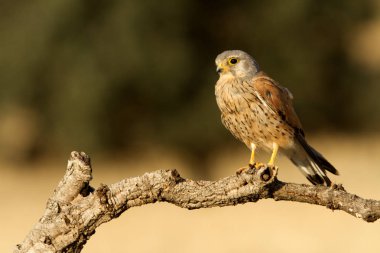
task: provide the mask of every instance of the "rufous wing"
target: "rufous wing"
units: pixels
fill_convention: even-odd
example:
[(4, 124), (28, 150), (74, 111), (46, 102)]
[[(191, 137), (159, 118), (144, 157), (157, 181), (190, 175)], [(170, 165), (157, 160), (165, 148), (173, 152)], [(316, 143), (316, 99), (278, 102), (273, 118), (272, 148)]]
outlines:
[(252, 80), (252, 84), (258, 95), (260, 100), (268, 106), (273, 112), (277, 114), (286, 122), (291, 126), (296, 129), (302, 131), (302, 126), (298, 117), (293, 107), (292, 101), (293, 97), (289, 90), (285, 88), (280, 86), (272, 79), (262, 72), (259, 72)]

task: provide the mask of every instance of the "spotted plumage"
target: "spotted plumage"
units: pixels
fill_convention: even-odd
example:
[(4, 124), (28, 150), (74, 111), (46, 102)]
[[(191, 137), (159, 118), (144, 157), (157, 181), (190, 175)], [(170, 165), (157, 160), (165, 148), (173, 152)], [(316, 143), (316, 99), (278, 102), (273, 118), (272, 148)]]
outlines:
[(289, 158), (313, 184), (321, 184), (330, 185), (331, 181), (326, 175), (325, 170), (329, 171), (334, 174), (338, 174), (338, 172), (321, 154), (314, 149), (306, 142), (304, 133), (299, 119), (293, 108), (292, 101), (293, 97), (289, 90), (279, 85), (272, 79), (259, 69), (259, 67), (255, 60), (245, 52), (238, 50), (226, 51), (216, 57), (217, 72), (220, 76), (215, 87), (216, 100), (221, 113), (221, 120), (224, 125), (236, 138), (245, 143), (247, 147), (251, 149), (251, 155), (250, 164), (253, 164), (255, 149), (260, 148), (269, 151), (273, 151), (269, 164), (273, 165), (278, 150), (288, 156)]

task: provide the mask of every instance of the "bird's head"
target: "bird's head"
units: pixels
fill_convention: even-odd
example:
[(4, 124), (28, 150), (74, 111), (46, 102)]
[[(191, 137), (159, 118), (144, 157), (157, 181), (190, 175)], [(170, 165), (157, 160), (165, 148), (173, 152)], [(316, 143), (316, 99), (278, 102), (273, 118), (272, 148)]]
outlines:
[(217, 68), (216, 69), (220, 76), (227, 76), (229, 75), (234, 77), (245, 78), (251, 78), (259, 71), (259, 67), (255, 60), (248, 54), (243, 51), (239, 50), (228, 50), (230, 51), (225, 51), (217, 56), (215, 61)]

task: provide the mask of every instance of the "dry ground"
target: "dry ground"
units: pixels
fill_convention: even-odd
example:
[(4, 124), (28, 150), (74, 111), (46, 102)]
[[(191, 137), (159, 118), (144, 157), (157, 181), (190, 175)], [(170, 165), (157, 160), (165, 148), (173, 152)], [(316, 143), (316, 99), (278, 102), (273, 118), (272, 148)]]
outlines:
[[(155, 204), (128, 210), (119, 218), (101, 226), (85, 247), (84, 252), (158, 252), (262, 252), (380, 252), (380, 221), (373, 223), (366, 223), (340, 211), (333, 212), (323, 207), (297, 203), (277, 202), (269, 199), (255, 203), (229, 207), (189, 211), (167, 204)], [(6, 165), (1, 166), (0, 173), (1, 182), (0, 189), (1, 207), (0, 252), (11, 252), (15, 244), (21, 241), (42, 213), (47, 199), (64, 173), (65, 161), (37, 165), (33, 168), (16, 169)], [(350, 137), (336, 136), (332, 139), (325, 136), (310, 138), (310, 143), (322, 152), (341, 171), (341, 176), (332, 178), (335, 182), (342, 183), (348, 191), (367, 198), (380, 199), (380, 136), (358, 137)], [(147, 154), (143, 157), (134, 157), (109, 164), (104, 160), (93, 158), (94, 177), (93, 186), (98, 186), (100, 182), (109, 183), (115, 182), (125, 177), (140, 175), (145, 171), (167, 168), (177, 168), (183, 177), (197, 177), (191, 169), (189, 163), (173, 154), (168, 156), (167, 151), (159, 153)], [(216, 179), (234, 173), (235, 169), (245, 164), (250, 152), (246, 150), (236, 145), (236, 150), (223, 150), (204, 165), (213, 168), (211, 179)], [(285, 158), (280, 158), (280, 180), (307, 183), (300, 173)]]

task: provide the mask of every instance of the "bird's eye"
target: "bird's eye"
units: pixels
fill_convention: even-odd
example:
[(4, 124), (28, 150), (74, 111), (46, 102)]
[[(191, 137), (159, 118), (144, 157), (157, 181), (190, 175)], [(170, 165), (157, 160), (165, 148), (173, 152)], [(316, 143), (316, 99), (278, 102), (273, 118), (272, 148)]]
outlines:
[(238, 61), (238, 59), (236, 58), (230, 58), (229, 60), (229, 64), (233, 65), (237, 63)]

